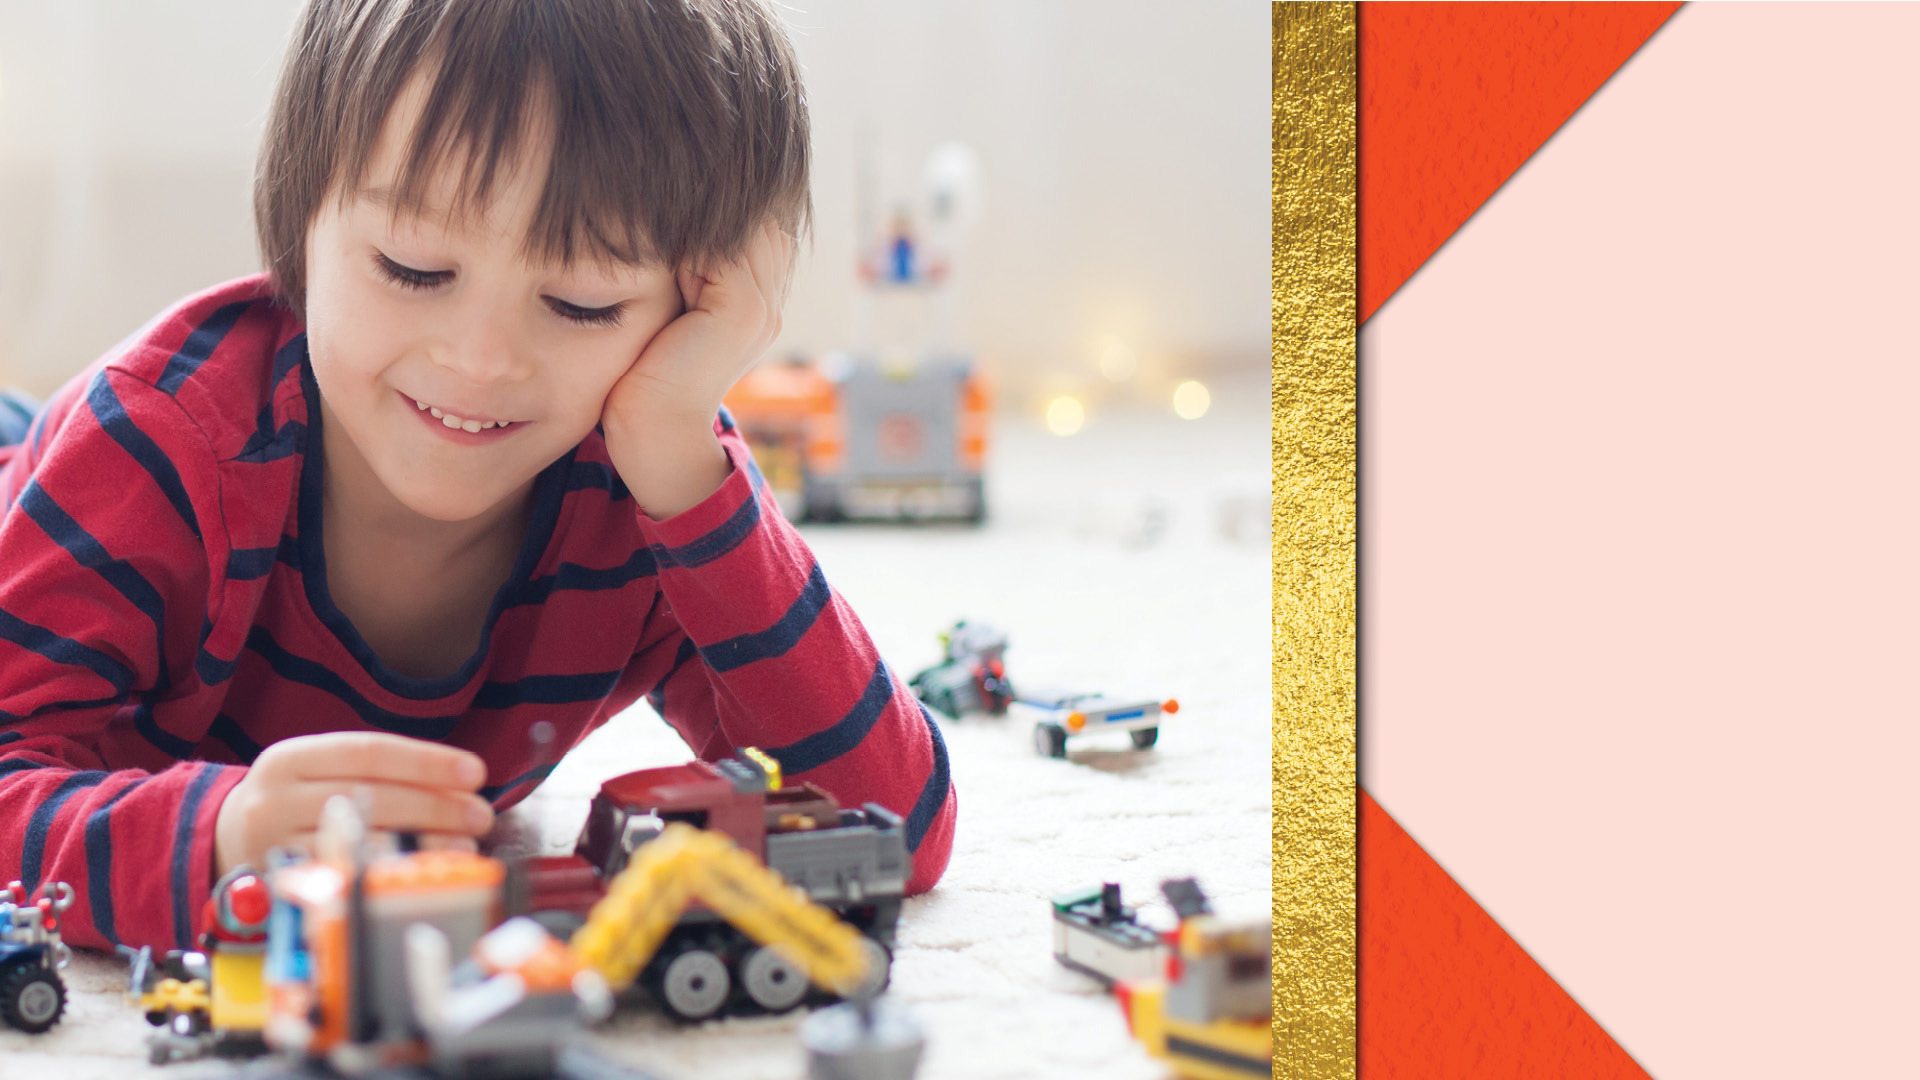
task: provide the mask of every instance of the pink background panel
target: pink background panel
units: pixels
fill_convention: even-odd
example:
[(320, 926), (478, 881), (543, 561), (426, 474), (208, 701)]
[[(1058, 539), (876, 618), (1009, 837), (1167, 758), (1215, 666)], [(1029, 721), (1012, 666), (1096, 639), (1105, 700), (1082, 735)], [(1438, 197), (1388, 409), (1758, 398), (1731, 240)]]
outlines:
[(1916, 1076), (1910, 1032), (1920, 1008), (1915, 825), (1920, 824), (1920, 353), (1914, 325), (1920, 270), (1918, 7), (1692, 4), (1681, 10), (1362, 330), (1362, 781), (1378, 800), (1651, 1074), (1660, 1077)]

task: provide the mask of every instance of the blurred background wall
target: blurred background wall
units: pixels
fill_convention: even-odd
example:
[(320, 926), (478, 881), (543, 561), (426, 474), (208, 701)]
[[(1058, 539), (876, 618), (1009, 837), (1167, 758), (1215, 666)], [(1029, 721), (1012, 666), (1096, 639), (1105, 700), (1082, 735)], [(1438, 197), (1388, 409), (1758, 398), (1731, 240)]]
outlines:
[[(855, 258), (896, 204), (915, 199), (929, 154), (941, 144), (964, 143), (979, 164), (975, 221), (952, 256), (956, 337), (980, 352), (1010, 408), (1029, 410), (1056, 392), (1102, 401), (1161, 401), (1180, 378), (1251, 387), (1269, 367), (1269, 10), (1249, 0), (1199, 0), (1178, 4), (954, 0), (804, 0), (784, 7), (811, 93), (815, 157), (816, 241), (799, 270), (777, 354), (844, 348), (854, 332)], [(250, 211), (251, 160), (297, 0), (0, 0), (0, 379), (44, 395), (179, 296), (258, 268)]]

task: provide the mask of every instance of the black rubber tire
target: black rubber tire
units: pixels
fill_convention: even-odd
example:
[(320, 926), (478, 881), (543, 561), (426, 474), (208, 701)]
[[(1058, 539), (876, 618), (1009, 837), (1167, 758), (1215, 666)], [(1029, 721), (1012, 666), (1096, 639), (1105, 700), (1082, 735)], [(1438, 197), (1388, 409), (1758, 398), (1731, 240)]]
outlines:
[(1064, 758), (1066, 754), (1066, 745), (1067, 733), (1060, 725), (1049, 723), (1036, 724), (1034, 735), (1036, 748), (1042, 755), (1053, 758)]
[(1159, 732), (1158, 726), (1134, 730), (1129, 733), (1134, 747), (1142, 750), (1151, 748), (1156, 744)]
[(0, 974), (0, 1019), (16, 1029), (30, 1033), (45, 1032), (55, 1025), (63, 1014), (66, 998), (65, 985), (57, 973), (29, 962), (16, 964)]

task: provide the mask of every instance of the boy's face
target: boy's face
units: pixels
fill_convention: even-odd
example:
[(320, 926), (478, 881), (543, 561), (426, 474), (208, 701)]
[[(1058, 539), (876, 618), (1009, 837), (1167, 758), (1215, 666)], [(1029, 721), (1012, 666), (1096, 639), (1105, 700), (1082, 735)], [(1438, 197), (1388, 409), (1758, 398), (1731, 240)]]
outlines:
[[(444, 211), (458, 202), (459, 160), (432, 177), (423, 213), (392, 215), (384, 194), (396, 185), (427, 82), (417, 75), (395, 102), (374, 150), (365, 181), (344, 205), (329, 195), (308, 232), (306, 305), (310, 357), (322, 397), (329, 471), (338, 476), (371, 473), (401, 509), (442, 522), (468, 521), (503, 506), (598, 424), (609, 391), (656, 333), (681, 312), (682, 300), (670, 268), (595, 264), (531, 265), (522, 250), (546, 174), (548, 140), (536, 129), (520, 159), (503, 163), (486, 206), (456, 220)], [(384, 504), (380, 491), (364, 493)]]

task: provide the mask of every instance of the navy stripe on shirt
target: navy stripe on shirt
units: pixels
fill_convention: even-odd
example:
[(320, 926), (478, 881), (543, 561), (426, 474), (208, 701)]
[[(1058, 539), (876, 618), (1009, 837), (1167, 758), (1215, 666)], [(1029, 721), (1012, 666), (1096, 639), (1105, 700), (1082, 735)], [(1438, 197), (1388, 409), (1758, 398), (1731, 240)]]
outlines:
[(671, 548), (655, 548), (662, 567), (696, 567), (714, 561), (739, 546), (758, 524), (761, 514), (758, 497), (750, 497), (724, 522), (708, 533), (682, 546)]
[(14, 742), (23, 740), (25, 735), (17, 731), (5, 731), (0, 733), (0, 745), (6, 745)]
[(92, 570), (150, 619), (154, 625), (157, 668), (164, 680), (169, 669), (165, 658), (164, 601), (159, 591), (127, 561), (111, 556), (102, 544), (73, 518), (34, 480), (30, 480), (20, 495), (19, 506), (52, 539), (82, 565)]
[(171, 857), (171, 895), (176, 947), (184, 950), (191, 946), (192, 926), (189, 901), (190, 893), (188, 878), (190, 871), (194, 830), (199, 806), (222, 771), (218, 765), (202, 765), (184, 795), (177, 814)]
[(701, 648), (700, 653), (710, 669), (716, 672), (731, 671), (754, 661), (784, 654), (807, 632), (830, 600), (831, 593), (821, 568), (816, 561), (801, 594), (777, 622), (766, 630), (744, 634)]
[(909, 854), (916, 851), (946, 800), (950, 785), (948, 758), (939, 727), (922, 704), (920, 710), (932, 739), (933, 769), (906, 820), (904, 840)]
[(111, 814), (114, 807), (121, 799), (144, 783), (148, 777), (141, 777), (123, 787), (89, 815), (84, 826), (84, 848), (87, 873), (87, 894), (94, 926), (109, 943), (118, 946), (119, 940), (115, 927), (112, 889), (113, 853), (111, 831)]
[(269, 547), (232, 549), (229, 553), (226, 574), (227, 580), (255, 580), (268, 576), (278, 555), (279, 547)]
[(0, 778), (14, 773), (47, 767), (43, 763), (23, 758), (9, 758), (0, 761)]
[(0, 636), (57, 663), (77, 667), (86, 667), (111, 685), (116, 697), (128, 693), (134, 678), (133, 671), (111, 656), (22, 619), (0, 607)]
[(133, 719), (136, 730), (151, 744), (174, 759), (185, 759), (192, 756), (195, 747), (192, 743), (161, 728), (155, 719), (151, 702), (143, 699), (133, 709)]
[(472, 708), (505, 709), (524, 704), (572, 704), (603, 700), (617, 685), (622, 669), (612, 671), (576, 674), (530, 675), (511, 682), (486, 681), (472, 700)]
[(95, 786), (110, 774), (104, 771), (90, 770), (72, 773), (36, 807), (30, 816), (23, 841), (20, 879), (29, 894), (38, 889), (46, 842), (52, 823), (59, 810), (72, 795), (81, 789)]
[(829, 727), (784, 747), (769, 749), (768, 753), (778, 761), (784, 774), (797, 774), (823, 765), (856, 748), (881, 716), (892, 696), (893, 686), (884, 662), (876, 664), (874, 673), (861, 697), (844, 717)]
[(358, 692), (341, 676), (323, 664), (294, 654), (281, 647), (264, 627), (256, 625), (249, 632), (247, 647), (267, 660), (276, 675), (335, 697), (354, 710), (362, 721), (381, 730), (417, 738), (440, 740), (450, 733), (460, 719), (460, 714), (431, 717), (413, 717), (387, 711), (375, 705)]
[(192, 505), (177, 470), (155, 443), (131, 420), (110, 384), (107, 373), (104, 369), (92, 381), (87, 392), (87, 401), (99, 424), (152, 478), (197, 540), (203, 540)]
[(603, 489), (608, 491), (610, 501), (618, 501), (630, 498), (630, 492), (614, 468), (606, 463), (574, 460), (569, 468), (565, 484), (566, 490)]
[(683, 637), (676, 651), (676, 655), (670, 668), (647, 694), (647, 700), (658, 714), (665, 718), (664, 697), (666, 686), (672, 678), (699, 650), (690, 639)]
[(490, 803), (496, 803), (505, 795), (530, 780), (537, 782), (542, 781), (553, 772), (556, 767), (553, 763), (536, 767), (500, 785), (485, 786), (479, 789), (478, 794)]
[(230, 716), (223, 712), (218, 714), (208, 728), (208, 735), (225, 745), (242, 763), (250, 764), (257, 758), (264, 748), (256, 741)]
[(169, 361), (156, 383), (156, 388), (171, 396), (176, 394), (180, 387), (214, 351), (253, 301), (238, 301), (218, 308), (192, 331)]

